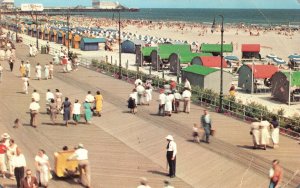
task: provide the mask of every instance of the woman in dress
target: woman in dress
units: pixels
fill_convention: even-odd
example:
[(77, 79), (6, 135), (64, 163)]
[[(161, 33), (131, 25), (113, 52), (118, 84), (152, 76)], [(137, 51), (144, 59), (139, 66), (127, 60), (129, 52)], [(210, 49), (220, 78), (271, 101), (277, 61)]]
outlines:
[(81, 105), (78, 100), (79, 99), (76, 99), (74, 104), (73, 107), (72, 112), (73, 116), (73, 120), (74, 120), (76, 126), (78, 123), (79, 123), (81, 115)]
[(38, 80), (41, 80), (41, 70), (42, 68), (40, 64), (38, 62), (35, 68), (36, 76)]
[(169, 92), (165, 99), (165, 115), (171, 116), (172, 109), (172, 105), (173, 101), (171, 93)]
[(24, 77), (26, 74), (26, 67), (23, 61), (21, 61), (21, 64), (19, 69), (21, 77)]
[(58, 111), (57, 108), (57, 104), (56, 104), (54, 99), (51, 99), (50, 102), (49, 106), (50, 112), (50, 118), (54, 126), (56, 123), (57, 115)]
[(99, 117), (101, 116), (103, 101), (103, 97), (100, 92), (101, 91), (97, 91), (96, 94), (95, 99), (96, 113)]
[(16, 154), (17, 145), (15, 143), (13, 139), (10, 139), (9, 141), (9, 145), (6, 153), (7, 155), (7, 166), (9, 170), (9, 173), (10, 179), (15, 179), (14, 175), (14, 171), (13, 162), (12, 163), (13, 158)]
[(37, 175), (36, 175), (39, 182), (43, 187), (47, 188), (48, 186), (49, 178), (49, 174), (51, 169), (48, 156), (46, 155), (44, 150), (40, 149), (35, 157), (35, 164), (37, 172)]
[(150, 88), (150, 87), (147, 86), (145, 90), (145, 104), (148, 105), (149, 105), (151, 100), (152, 100), (152, 92)]
[(266, 117), (263, 117), (263, 119), (260, 123), (260, 143), (265, 151), (266, 149), (266, 147), (269, 143), (270, 136), (268, 128), (270, 127), (270, 123), (267, 121)]
[(45, 79), (48, 80), (49, 78), (49, 65), (47, 64), (46, 63), (44, 67)]
[(273, 143), (273, 148), (277, 148), (279, 147), (278, 143), (279, 145), (279, 135), (280, 131), (279, 122), (278, 122), (276, 117), (274, 115), (272, 118), (271, 125), (272, 131), (271, 136)]
[(62, 98), (62, 93), (58, 90), (60, 89), (56, 89), (55, 98), (58, 112), (59, 111), (61, 110)]
[(22, 78), (23, 82), (23, 90), (25, 94), (29, 94), (28, 93), (29, 79), (26, 77), (24, 77)]
[(69, 98), (67, 97), (65, 97), (65, 101), (62, 103), (63, 113), (63, 120), (65, 121), (65, 125), (68, 126), (68, 121), (70, 120), (71, 110), (71, 102), (69, 102)]
[(92, 114), (91, 105), (89, 102), (85, 101), (83, 104), (84, 112), (84, 116), (87, 124), (91, 123)]

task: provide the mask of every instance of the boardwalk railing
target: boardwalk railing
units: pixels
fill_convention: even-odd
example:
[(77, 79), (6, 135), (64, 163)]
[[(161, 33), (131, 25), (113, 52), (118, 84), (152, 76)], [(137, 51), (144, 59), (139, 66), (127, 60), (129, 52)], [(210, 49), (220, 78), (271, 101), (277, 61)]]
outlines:
[[(254, 102), (247, 104), (243, 104), (242, 101), (239, 101), (232, 97), (225, 96), (224, 100), (223, 98), (222, 110), (225, 115), (231, 116), (235, 118), (242, 119), (249, 122), (258, 121), (264, 117), (271, 119), (274, 115), (278, 120), (281, 127), (281, 134), (288, 136), (295, 139), (300, 139), (300, 117), (292, 117), (294, 118), (284, 117), (281, 113), (276, 114), (268, 111), (266, 106), (261, 105)], [(128, 70), (128, 63), (126, 63), (125, 67), (119, 67), (116, 62), (114, 64), (111, 58), (101, 56), (96, 59), (88, 59), (79, 57), (81, 67), (82, 66), (110, 76), (132, 83), (138, 78), (144, 81), (148, 79), (152, 79), (152, 84), (155, 89), (164, 88), (164, 85), (169, 82), (156, 76), (151, 75), (138, 71)], [(210, 90), (202, 89), (198, 87), (193, 87), (192, 92), (192, 100), (193, 102), (211, 109), (215, 111), (219, 111), (219, 95)], [(50, 47), (50, 54), (53, 55), (61, 50), (58, 48)], [(28, 45), (33, 44), (32, 40), (23, 39), (23, 43)], [(178, 90), (181, 91), (183, 90), (183, 85), (178, 85)]]

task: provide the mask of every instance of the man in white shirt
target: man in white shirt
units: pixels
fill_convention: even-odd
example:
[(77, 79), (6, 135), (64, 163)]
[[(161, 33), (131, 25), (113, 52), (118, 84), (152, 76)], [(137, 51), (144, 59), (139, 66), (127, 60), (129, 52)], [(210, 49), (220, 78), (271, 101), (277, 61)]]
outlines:
[(143, 97), (145, 90), (145, 88), (140, 84), (142, 83), (138, 83), (138, 86), (136, 88), (138, 94), (137, 101), (137, 105), (143, 104)]
[(38, 112), (40, 108), (40, 105), (36, 102), (35, 101), (34, 97), (33, 99), (32, 97), (32, 101), (29, 107), (30, 113), (30, 125), (34, 127), (35, 129), (36, 127), (36, 121)]
[(88, 188), (90, 188), (91, 184), (90, 163), (89, 165), (88, 156), (88, 152), (84, 147), (82, 143), (78, 144), (77, 148), (74, 153), (67, 159), (70, 160), (74, 159), (78, 160), (78, 166), (80, 174), (81, 183), (85, 183), (84, 182), (83, 178), (84, 179), (82, 171), (84, 170), (86, 178), (86, 185), (84, 185)]
[(168, 143), (167, 148), (167, 152), (166, 156), (169, 167), (169, 172), (168, 176), (170, 176), (170, 178), (174, 178), (176, 173), (176, 162), (177, 148), (177, 144), (175, 143), (172, 135), (167, 135), (169, 136), (165, 137), (167, 139)]
[(21, 152), (21, 151), (18, 146), (16, 149), (16, 153), (13, 157), (12, 160), (12, 164), (14, 168), (14, 174), (16, 178), (17, 186), (18, 187), (20, 187), (21, 183), (21, 181), (24, 177), (25, 170), (26, 166), (26, 161), (24, 156)]
[(158, 98), (159, 102), (159, 104), (158, 115), (162, 115), (163, 117), (165, 114), (165, 110), (164, 112), (165, 106), (166, 95), (164, 94), (164, 90), (160, 90), (159, 100)]
[(46, 95), (46, 102), (50, 103), (51, 99), (54, 99), (55, 98), (54, 95), (50, 90), (51, 89), (48, 89)]
[(92, 103), (96, 100), (95, 99), (93, 95), (91, 95), (91, 91), (88, 91), (88, 93), (85, 98), (85, 102), (86, 100), (88, 103)]
[(34, 90), (32, 94), (31, 98), (35, 100), (34, 101), (38, 103), (40, 100), (40, 96), (38, 92), (36, 91), (38, 90)]
[(184, 102), (184, 112), (189, 113), (190, 111), (190, 102), (191, 94), (190, 90), (186, 88), (183, 92), (182, 94), (182, 98)]
[(25, 73), (27, 78), (30, 78), (30, 74), (31, 76), (30, 71), (30, 64), (28, 60), (27, 61), (25, 65)]
[(180, 94), (176, 89), (174, 93), (175, 101), (174, 107), (175, 109), (175, 113), (178, 113), (180, 104), (180, 101), (182, 98), (181, 94)]

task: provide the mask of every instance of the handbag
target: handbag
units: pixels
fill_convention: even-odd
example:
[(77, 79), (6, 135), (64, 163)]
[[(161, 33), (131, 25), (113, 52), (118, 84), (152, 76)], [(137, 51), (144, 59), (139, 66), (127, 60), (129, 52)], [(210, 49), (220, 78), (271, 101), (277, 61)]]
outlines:
[(64, 114), (64, 110), (63, 107), (60, 111), (60, 114)]

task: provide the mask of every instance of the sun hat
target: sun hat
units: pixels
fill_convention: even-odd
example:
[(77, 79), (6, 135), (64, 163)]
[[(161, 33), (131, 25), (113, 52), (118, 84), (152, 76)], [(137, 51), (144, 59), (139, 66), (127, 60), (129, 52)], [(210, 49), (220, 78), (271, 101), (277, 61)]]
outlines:
[(83, 148), (84, 147), (82, 143), (79, 143), (78, 146), (78, 148)]
[(167, 135), (169, 136), (165, 137), (167, 140), (173, 141), (174, 140), (172, 135)]
[(1, 137), (6, 139), (11, 137), (10, 136), (8, 133), (4, 133), (4, 135), (3, 133)]

